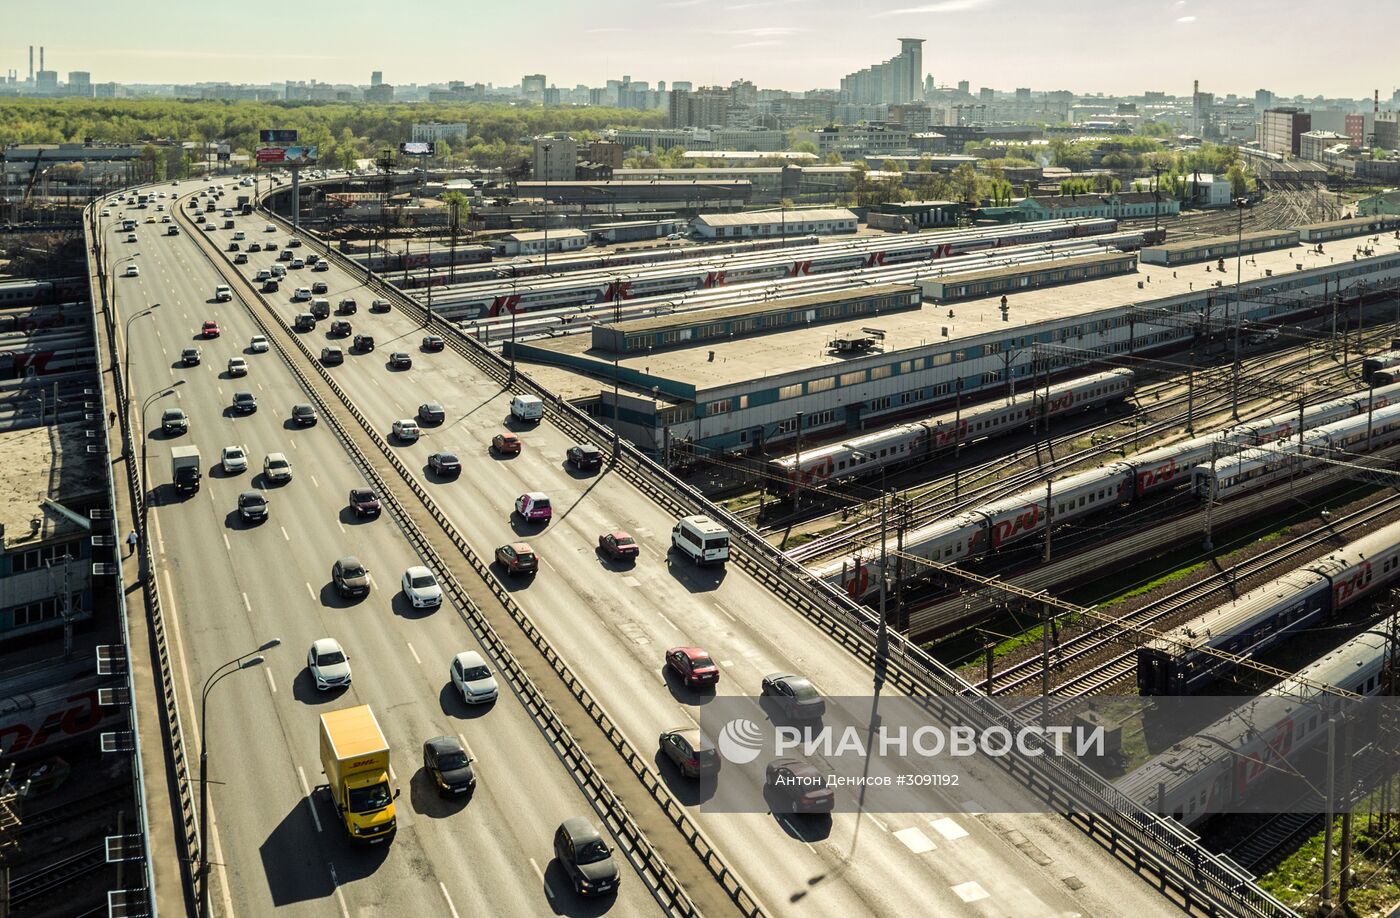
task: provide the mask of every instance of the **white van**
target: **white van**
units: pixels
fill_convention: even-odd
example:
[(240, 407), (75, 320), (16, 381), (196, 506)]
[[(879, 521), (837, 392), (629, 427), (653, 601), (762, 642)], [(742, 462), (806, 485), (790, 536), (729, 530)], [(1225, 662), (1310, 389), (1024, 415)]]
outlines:
[(516, 419), (522, 421), (537, 422), (542, 419), (544, 406), (542, 400), (537, 396), (523, 394), (514, 396), (510, 405), (511, 415)]
[(729, 556), (730, 537), (727, 529), (702, 514), (678, 519), (671, 533), (672, 547), (686, 555), (697, 565), (726, 562)]

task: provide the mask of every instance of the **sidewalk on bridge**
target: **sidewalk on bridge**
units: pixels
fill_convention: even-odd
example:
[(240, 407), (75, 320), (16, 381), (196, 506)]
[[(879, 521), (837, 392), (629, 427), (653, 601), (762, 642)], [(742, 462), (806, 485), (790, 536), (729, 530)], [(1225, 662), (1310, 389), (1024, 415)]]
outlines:
[[(151, 870), (155, 888), (153, 897), (158, 914), (172, 916), (188, 914), (190, 910), (183, 883), (179, 829), (185, 822), (178, 804), (174, 767), (165, 733), (165, 715), (159, 693), (148, 607), (141, 583), (139, 554), (128, 551), (125, 535), (137, 529), (129, 482), (119, 425), (110, 429), (114, 453), (110, 458), (116, 504), (114, 530), (119, 536), (130, 645), (127, 650), (137, 696), (133, 699), (139, 723), (139, 748), (147, 815)], [(117, 405), (113, 366), (109, 366), (112, 351), (105, 311), (105, 295), (96, 279), (90, 279), (97, 294), (93, 314), (101, 381), (107, 406)]]

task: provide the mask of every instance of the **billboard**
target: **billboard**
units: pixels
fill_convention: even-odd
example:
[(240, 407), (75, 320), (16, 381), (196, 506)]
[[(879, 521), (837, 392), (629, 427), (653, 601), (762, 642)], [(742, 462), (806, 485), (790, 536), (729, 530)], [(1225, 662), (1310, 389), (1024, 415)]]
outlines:
[(400, 144), (400, 153), (404, 155), (420, 155), (431, 156), (435, 155), (435, 142), (429, 141), (427, 142), (406, 142)]
[(298, 131), (295, 129), (269, 129), (260, 131), (260, 142), (266, 144), (296, 144), (298, 141)]
[(267, 164), (292, 166), (315, 165), (318, 158), (318, 146), (290, 146), (288, 147), (260, 147), (256, 152), (256, 159), (259, 164)]

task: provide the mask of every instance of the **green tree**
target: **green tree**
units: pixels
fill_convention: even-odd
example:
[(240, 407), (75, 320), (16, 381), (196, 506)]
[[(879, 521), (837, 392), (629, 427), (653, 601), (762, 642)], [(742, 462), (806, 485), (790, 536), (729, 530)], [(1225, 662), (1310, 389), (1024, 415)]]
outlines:
[(958, 200), (973, 203), (978, 202), (978, 177), (973, 166), (968, 163), (962, 163), (953, 170), (950, 177), (951, 188)]
[(807, 153), (814, 155), (818, 154), (819, 150), (816, 144), (809, 140), (803, 140), (791, 145), (790, 149), (794, 152)]

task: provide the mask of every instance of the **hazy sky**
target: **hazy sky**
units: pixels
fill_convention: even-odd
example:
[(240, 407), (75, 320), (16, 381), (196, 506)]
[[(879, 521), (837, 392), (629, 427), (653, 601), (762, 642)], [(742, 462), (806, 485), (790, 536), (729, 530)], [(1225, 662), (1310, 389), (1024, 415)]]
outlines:
[[(835, 88), (843, 74), (895, 54), (899, 37), (925, 38), (924, 67), (942, 85), (965, 79), (978, 86), (1129, 93), (1152, 89), (1188, 95), (1194, 78), (1208, 91), (1249, 95), (1262, 86), (1282, 95), (1368, 96), (1374, 87), (1387, 99), (1397, 80), (1383, 37), (1400, 29), (1400, 4), (1390, 0), (943, 0), (430, 0), (383, 2), (311, 0), (277, 4), (109, 0), (0, 0), (0, 69), (28, 73), (27, 45), (45, 45), (48, 70), (90, 70), (94, 82), (273, 82), (290, 79), (368, 84), (370, 70), (382, 70), (387, 83), (466, 81), (514, 85), (524, 73), (542, 72), (556, 86), (593, 85), (626, 74), (637, 80), (689, 80), (698, 85), (747, 78), (764, 88)], [(1354, 43), (1375, 53), (1352, 51)]]

